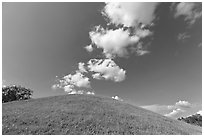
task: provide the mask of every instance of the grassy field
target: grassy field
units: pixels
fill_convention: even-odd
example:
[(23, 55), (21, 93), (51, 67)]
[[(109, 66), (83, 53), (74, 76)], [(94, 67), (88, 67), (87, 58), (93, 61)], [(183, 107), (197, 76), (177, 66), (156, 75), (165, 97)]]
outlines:
[(124, 135), (133, 134), (184, 134), (201, 134), (202, 132), (201, 127), (189, 125), (181, 121), (171, 119), (163, 116), (144, 109), (127, 104), (110, 98), (88, 95), (65, 95), (67, 96), (46, 97), (48, 98), (33, 99), (26, 101), (18, 101), (6, 103), (2, 104), (2, 134), (14, 134), (12, 135), (21, 134), (58, 134), (56, 135), (65, 134), (73, 134), (77, 135), (82, 134), (98, 134), (96, 135), (105, 134), (126, 134)]

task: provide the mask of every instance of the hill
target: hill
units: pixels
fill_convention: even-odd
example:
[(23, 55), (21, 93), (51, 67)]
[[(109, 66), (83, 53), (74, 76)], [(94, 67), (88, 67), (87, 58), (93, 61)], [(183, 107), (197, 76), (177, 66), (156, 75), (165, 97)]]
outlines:
[(2, 104), (2, 134), (44, 134), (56, 134), (60, 135), (63, 134), (99, 134), (130, 134), (201, 134), (202, 131), (200, 127), (191, 125), (180, 121), (171, 119), (166, 117), (144, 109), (139, 107), (136, 107), (120, 101), (115, 100), (110, 98), (90, 95), (67, 95), (65, 96), (59, 96), (28, 100), (24, 101), (16, 101)]
[(202, 116), (199, 114), (195, 114), (190, 116), (183, 118), (185, 117), (178, 118), (178, 120), (183, 121), (190, 124), (200, 126), (202, 127)]

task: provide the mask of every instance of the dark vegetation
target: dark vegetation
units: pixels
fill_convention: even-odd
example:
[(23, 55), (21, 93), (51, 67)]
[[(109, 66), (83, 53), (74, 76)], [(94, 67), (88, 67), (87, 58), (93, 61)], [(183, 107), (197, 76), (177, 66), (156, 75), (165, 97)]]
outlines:
[(190, 124), (195, 125), (202, 127), (202, 116), (199, 114), (196, 114), (189, 116), (185, 118), (184, 117), (178, 118), (178, 120), (183, 121)]
[(190, 134), (201, 134), (202, 132), (201, 127), (195, 126), (176, 120), (172, 119), (144, 109), (139, 107), (133, 106), (121, 101), (114, 100), (110, 98), (90, 95), (68, 95), (64, 96), (60, 96), (35, 99), (31, 99), (26, 101), (22, 101), (3, 103), (2, 108), (2, 134), (9, 134), (13, 135), (22, 134), (27, 134), (34, 135), (38, 134), (45, 135), (43, 134), (58, 135), (63, 135), (67, 134), (71, 135), (84, 135), (82, 134), (91, 135), (95, 134), (98, 135), (124, 134), (126, 135), (141, 134), (145, 135), (150, 134), (178, 134), (176, 135), (183, 134), (183, 135)]
[(11, 86), (6, 86), (2, 88), (2, 103), (14, 101), (21, 100), (25, 100), (30, 99), (32, 94), (33, 94), (33, 91), (30, 89), (20, 86), (13, 85)]

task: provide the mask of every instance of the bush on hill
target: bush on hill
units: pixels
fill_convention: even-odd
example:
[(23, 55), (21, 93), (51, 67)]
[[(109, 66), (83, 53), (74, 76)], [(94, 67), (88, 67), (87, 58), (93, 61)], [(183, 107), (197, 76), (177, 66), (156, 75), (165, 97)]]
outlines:
[(202, 126), (202, 116), (199, 114), (194, 114), (196, 115), (192, 115), (188, 117), (184, 118), (183, 117), (179, 118), (178, 119), (178, 120), (183, 121), (187, 123), (199, 126), (203, 127)]
[(32, 94), (33, 94), (33, 91), (30, 89), (28, 89), (24, 87), (20, 86), (12, 85), (13, 86), (8, 86), (2, 87), (2, 103), (13, 101), (21, 100), (25, 100), (30, 99)]

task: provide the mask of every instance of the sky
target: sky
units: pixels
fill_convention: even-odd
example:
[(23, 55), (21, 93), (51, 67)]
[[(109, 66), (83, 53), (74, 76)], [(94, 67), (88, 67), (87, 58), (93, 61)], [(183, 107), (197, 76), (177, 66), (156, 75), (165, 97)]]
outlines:
[(202, 110), (202, 7), (201, 3), (111, 3), (95, 3), (81, 2), (73, 3), (69, 2), (65, 3), (6, 3), (4, 2), (2, 6), (2, 85), (20, 85), (34, 90), (33, 98), (37, 98), (60, 95), (75, 94), (87, 94), (111, 97), (117, 100), (126, 102), (161, 114), (173, 118), (190, 115)]

